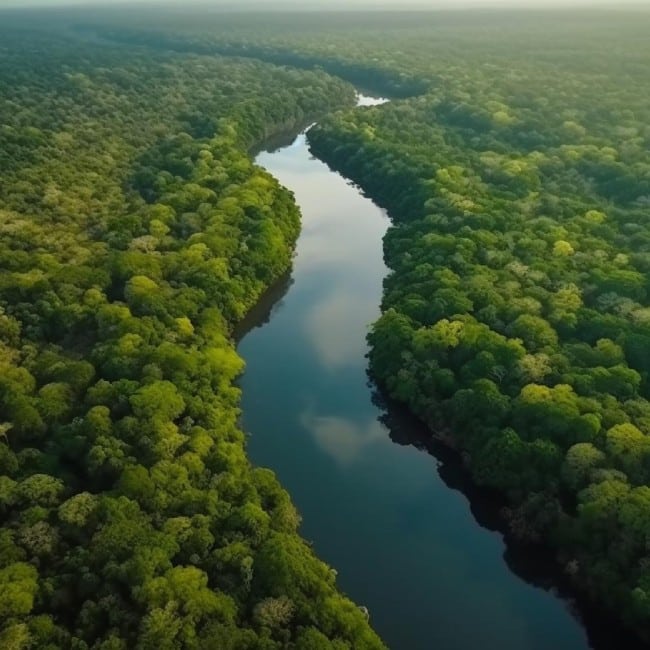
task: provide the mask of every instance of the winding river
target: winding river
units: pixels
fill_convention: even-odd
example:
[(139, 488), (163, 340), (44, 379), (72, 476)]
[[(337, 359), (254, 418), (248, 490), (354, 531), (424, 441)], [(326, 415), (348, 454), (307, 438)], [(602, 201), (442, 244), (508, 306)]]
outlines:
[[(292, 273), (274, 288), (248, 320), (238, 348), (248, 367), (241, 381), (244, 429), (250, 434), (249, 453), (254, 463), (274, 469), (303, 516), (302, 535), (313, 542), (317, 554), (337, 570), (340, 587), (355, 601), (368, 607), (373, 626), (393, 650), (576, 650), (593, 647), (581, 622), (572, 614), (566, 601), (536, 576), (527, 559), (513, 557), (500, 535), (481, 514), (480, 503), (468, 495), (448, 464), (417, 448), (417, 436), (381, 405), (367, 379), (366, 336), (368, 325), (377, 318), (386, 268), (382, 258), (382, 238), (389, 224), (387, 216), (353, 185), (309, 154), (304, 132), (284, 147), (257, 155), (257, 162), (294, 192), (304, 219)], [(360, 106), (382, 102), (361, 96)]]

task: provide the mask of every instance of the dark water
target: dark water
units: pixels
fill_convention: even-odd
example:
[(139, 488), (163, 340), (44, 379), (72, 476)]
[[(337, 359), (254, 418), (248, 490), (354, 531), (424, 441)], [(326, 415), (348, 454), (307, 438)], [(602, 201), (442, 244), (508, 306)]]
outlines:
[(389, 223), (385, 214), (346, 180), (309, 155), (304, 134), (287, 147), (257, 156), (257, 161), (294, 192), (303, 214), (303, 229), (292, 274), (278, 284), (250, 320), (238, 350), (248, 364), (243, 380), (243, 425), (250, 434), (249, 453), (254, 463), (274, 469), (304, 517), (302, 534), (314, 543), (316, 553), (338, 571), (340, 587), (357, 602), (369, 607), (372, 624), (390, 647), (399, 650), (475, 650), (576, 650), (590, 647), (584, 628), (555, 593), (521, 578), (514, 572), (536, 574), (535, 560), (507, 553), (502, 537), (481, 513), (480, 500), (472, 499), (449, 466), (414, 446), (418, 436), (376, 402), (366, 375), (366, 334), (368, 325), (378, 316), (382, 281), (387, 271), (382, 259), (382, 238)]

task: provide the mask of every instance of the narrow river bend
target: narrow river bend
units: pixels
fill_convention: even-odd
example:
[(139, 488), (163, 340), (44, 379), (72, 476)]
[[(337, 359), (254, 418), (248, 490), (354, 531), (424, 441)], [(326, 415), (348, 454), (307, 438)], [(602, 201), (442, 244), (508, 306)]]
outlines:
[[(447, 486), (430, 455), (410, 446), (395, 444), (400, 435), (384, 426), (385, 410), (373, 402), (373, 392), (366, 375), (366, 336), (368, 325), (378, 317), (385, 267), (382, 257), (382, 238), (389, 224), (386, 215), (350, 183), (309, 154), (304, 132), (285, 148), (259, 154), (256, 161), (294, 192), (304, 218), (292, 274), (258, 311), (238, 347), (248, 366), (241, 381), (244, 430), (250, 433), (249, 454), (254, 463), (274, 469), (303, 516), (302, 535), (313, 542), (317, 554), (337, 570), (340, 587), (356, 602), (368, 607), (374, 627), (393, 650), (579, 650), (590, 647), (584, 629), (557, 595), (527, 583), (512, 572), (504, 558), (505, 547), (501, 535), (478, 525), (464, 494)], [(361, 97), (362, 106), (378, 102)]]

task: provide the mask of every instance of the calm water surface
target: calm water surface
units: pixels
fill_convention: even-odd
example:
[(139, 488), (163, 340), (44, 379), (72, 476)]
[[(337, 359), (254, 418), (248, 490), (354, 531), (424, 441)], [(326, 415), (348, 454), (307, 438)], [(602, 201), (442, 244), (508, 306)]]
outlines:
[[(366, 333), (369, 324), (378, 317), (383, 277), (388, 273), (382, 259), (382, 238), (389, 224), (386, 215), (350, 183), (309, 154), (304, 133), (287, 147), (257, 156), (257, 161), (294, 193), (303, 213), (303, 226), (292, 275), (275, 289), (273, 310), (256, 314), (261, 326), (252, 328), (238, 346), (248, 365), (242, 380), (244, 429), (250, 433), (249, 453), (254, 463), (274, 469), (303, 516), (302, 534), (313, 542), (317, 554), (338, 570), (340, 587), (358, 603), (369, 607), (372, 625), (394, 650), (564, 650), (589, 648), (586, 633), (562, 599), (519, 578), (506, 564), (502, 536), (478, 525), (465, 495), (449, 488), (436, 468), (436, 459), (414, 447), (395, 444), (383, 422), (384, 410), (373, 402), (366, 374)], [(376, 103), (369, 98), (362, 98), (362, 104)]]

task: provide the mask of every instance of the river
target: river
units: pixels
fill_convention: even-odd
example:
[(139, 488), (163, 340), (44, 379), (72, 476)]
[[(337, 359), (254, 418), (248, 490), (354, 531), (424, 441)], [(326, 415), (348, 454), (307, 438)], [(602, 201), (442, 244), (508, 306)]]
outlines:
[[(414, 443), (375, 397), (367, 377), (366, 328), (378, 315), (385, 268), (382, 256), (382, 238), (389, 224), (387, 216), (355, 186), (309, 154), (304, 132), (286, 147), (259, 154), (255, 160), (295, 193), (304, 220), (291, 275), (273, 289), (247, 322), (248, 331), (237, 347), (248, 365), (241, 380), (243, 425), (250, 436), (248, 451), (253, 463), (274, 469), (303, 516), (302, 535), (313, 543), (317, 554), (337, 570), (340, 587), (356, 602), (368, 607), (373, 627), (393, 650), (474, 650), (478, 648), (506, 650), (578, 650), (591, 647), (584, 627), (549, 585), (534, 586), (510, 568), (516, 564), (498, 531), (479, 525), (473, 511), (481, 508), (455, 485), (449, 465), (409, 443)], [(381, 103), (362, 95), (360, 105)]]

